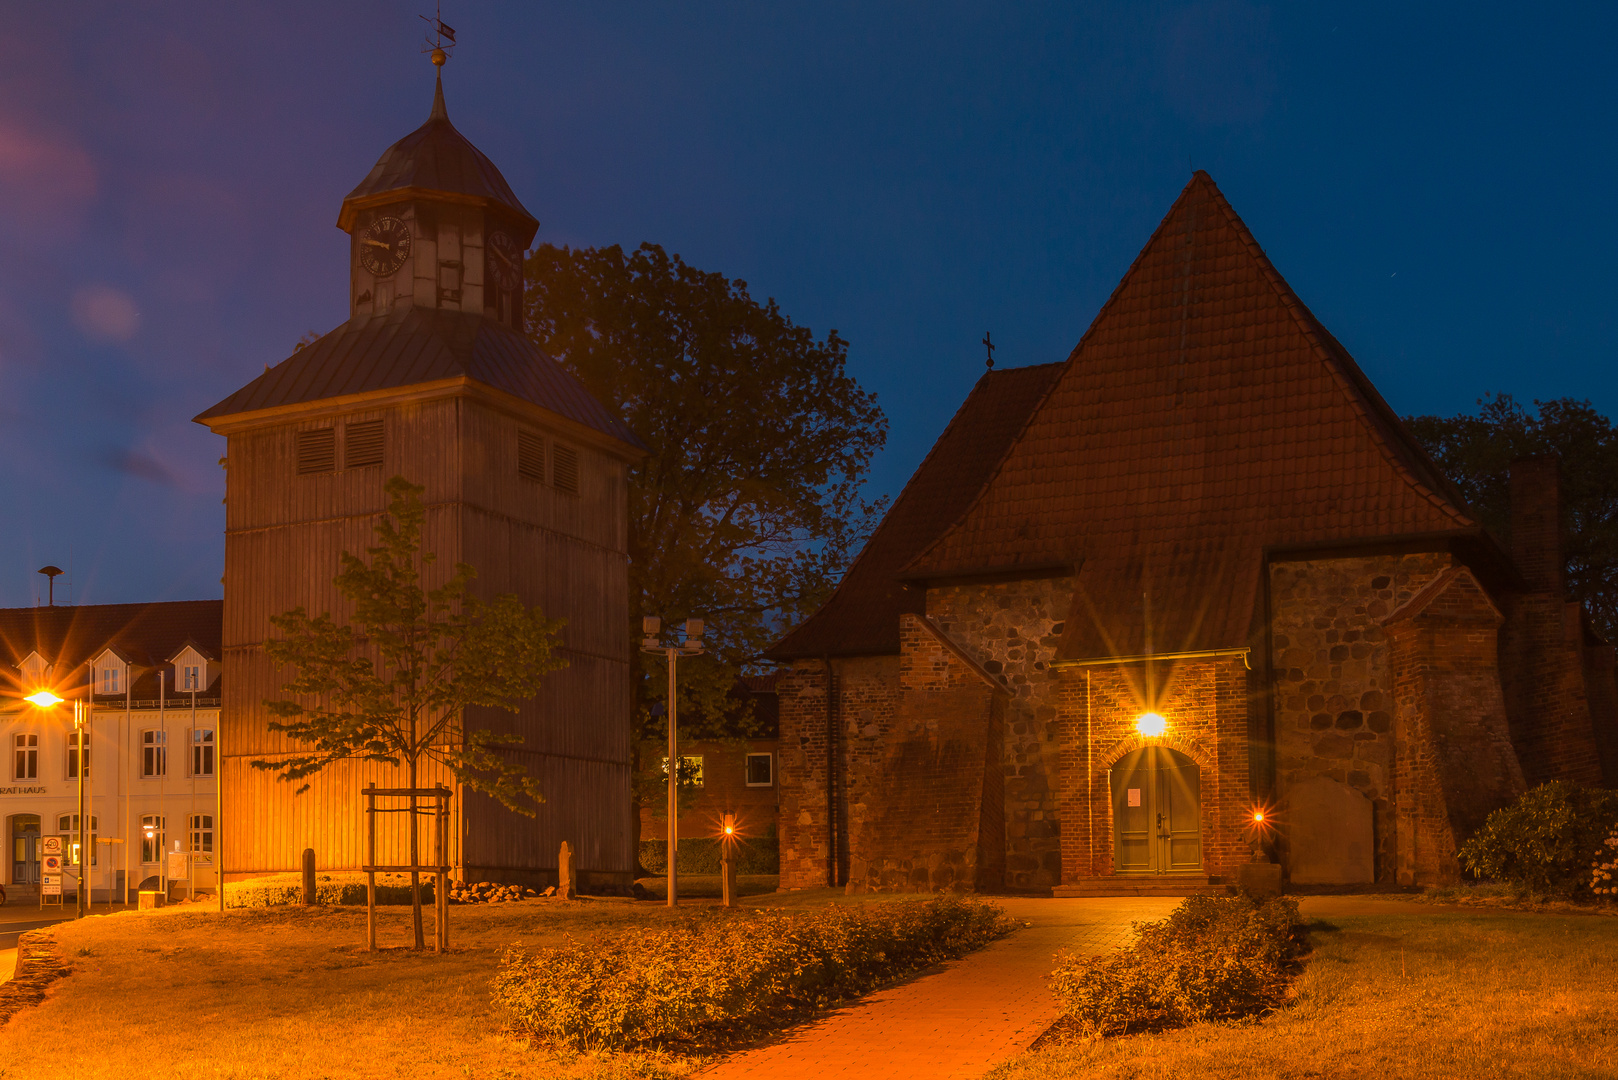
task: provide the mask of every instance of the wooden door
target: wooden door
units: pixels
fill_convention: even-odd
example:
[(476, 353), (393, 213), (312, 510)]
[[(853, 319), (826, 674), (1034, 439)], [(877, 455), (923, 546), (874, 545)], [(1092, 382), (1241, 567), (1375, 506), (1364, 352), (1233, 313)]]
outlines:
[(1121, 874), (1168, 874), (1193, 873), (1201, 869), (1200, 820), (1200, 776), (1195, 762), (1177, 751), (1153, 745), (1126, 755), (1111, 771), (1115, 850), (1114, 872)]
[(12, 820), (13, 861), (12, 880), (14, 884), (38, 884), (40, 872), (40, 819), (34, 815), (17, 815)]

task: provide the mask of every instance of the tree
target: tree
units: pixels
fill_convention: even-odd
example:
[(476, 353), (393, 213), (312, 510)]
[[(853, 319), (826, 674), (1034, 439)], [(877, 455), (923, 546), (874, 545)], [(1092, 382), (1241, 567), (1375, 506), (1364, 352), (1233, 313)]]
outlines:
[(1585, 604), (1598, 631), (1610, 641), (1618, 640), (1618, 486), (1618, 429), (1588, 401), (1568, 398), (1533, 403), (1538, 414), (1527, 411), (1508, 394), (1495, 394), (1479, 400), (1477, 414), (1406, 417), (1411, 431), (1460, 489), (1484, 525), (1504, 540), (1510, 536), (1509, 466), (1520, 457), (1552, 453), (1560, 456), (1566, 578), (1570, 597)]
[[(309, 750), (280, 761), (254, 760), (254, 767), (276, 771), (282, 780), (303, 782), (299, 794), (310, 787), (307, 778), (337, 762), (351, 760), (386, 763), (406, 770), (408, 788), (416, 789), (422, 760), (442, 764), (464, 787), (490, 795), (514, 811), (533, 816), (543, 799), (536, 783), (500, 749), (521, 743), (519, 736), (465, 726), (466, 710), (491, 707), (514, 712), (538, 691), (545, 675), (566, 663), (553, 656), (561, 624), (507, 594), (487, 603), (469, 591), (476, 572), (463, 562), (443, 584), (429, 589), (422, 582), (436, 556), (420, 552), (424, 489), (397, 476), (388, 481), (389, 513), (376, 525), (377, 546), (368, 548), (369, 562), (344, 551), (335, 583), (352, 610), (349, 622), (339, 623), (328, 612), (312, 617), (301, 607), (270, 619), (282, 636), (267, 642), (267, 653), (276, 664), (295, 668), (295, 676), (282, 687), (291, 698), (267, 701), (271, 729), (285, 732)], [(425, 947), (418, 874), (411, 872), (415, 948)], [(409, 843), (412, 866), (419, 864), (416, 799), (409, 797)]]
[[(574, 372), (604, 405), (621, 415), (651, 451), (630, 473), (629, 532), (632, 621), (625, 634), (638, 643), (640, 615), (705, 618), (708, 656), (680, 664), (680, 728), (695, 734), (736, 733), (736, 703), (727, 697), (737, 677), (783, 629), (821, 604), (881, 514), (882, 504), (863, 501), (859, 493), (872, 457), (885, 441), (887, 421), (874, 399), (845, 370), (847, 343), (832, 329), (821, 340), (782, 313), (773, 298), (761, 305), (748, 294), (746, 282), (693, 268), (656, 245), (645, 244), (628, 255), (618, 246), (599, 249), (540, 246), (527, 258), (527, 327), (537, 346)], [(666, 720), (650, 706), (663, 697), (663, 661), (642, 655), (635, 719), (635, 742), (666, 736)], [(662, 773), (661, 756), (639, 771)]]

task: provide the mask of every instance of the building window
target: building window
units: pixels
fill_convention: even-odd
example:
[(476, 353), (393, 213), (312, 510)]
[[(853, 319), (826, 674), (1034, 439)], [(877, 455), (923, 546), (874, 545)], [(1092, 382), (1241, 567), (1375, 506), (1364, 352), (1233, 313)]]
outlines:
[(767, 787), (773, 784), (773, 755), (767, 751), (762, 753), (750, 753), (746, 755), (745, 764), (746, 785), (750, 787)]
[(182, 692), (194, 692), (202, 690), (201, 681), (201, 667), (197, 665), (188, 665), (183, 667), (181, 672), (182, 684), (180, 688)]
[(571, 494), (579, 494), (578, 453), (576, 449), (556, 443), (553, 447), (553, 462), (552, 466), (553, 484), (556, 489)]
[(38, 734), (20, 733), (14, 736), (15, 752), (13, 777), (17, 780), (30, 780), (38, 778)]
[(191, 775), (196, 776), (212, 776), (214, 772), (214, 732), (210, 729), (193, 729), (192, 736)]
[(344, 429), (345, 447), (345, 468), (354, 468), (379, 465), (383, 464), (383, 420), (375, 420), (346, 424)]
[(108, 667), (101, 670), (101, 684), (100, 693), (104, 695), (115, 695), (123, 692), (121, 684), (121, 673), (118, 668)]
[(189, 820), (190, 850), (196, 862), (204, 864), (212, 864), (213, 838), (213, 819), (211, 815), (191, 814)]
[(142, 776), (149, 778), (162, 777), (166, 775), (166, 732), (161, 730), (147, 729), (142, 732)]
[(544, 440), (536, 433), (519, 430), (517, 446), (517, 469), (520, 477), (542, 483), (545, 478), (545, 463)]
[[(78, 865), (80, 860), (79, 816), (75, 814), (65, 814), (58, 817), (58, 833), (62, 839), (67, 865)], [(96, 854), (98, 823), (98, 818), (92, 815), (89, 820), (91, 852), (91, 867), (97, 866)]]
[(297, 470), (299, 474), (333, 472), (336, 466), (335, 445), (335, 428), (325, 428), (296, 432)]
[(166, 842), (165, 818), (161, 815), (143, 815), (141, 820), (142, 834), (142, 864), (155, 864), (161, 861)]
[(81, 756), (85, 767), (85, 774), (87, 778), (90, 761), (90, 741), (88, 732), (70, 732), (68, 736), (67, 777), (70, 780), (78, 779)]
[[(680, 755), (680, 783), (698, 787), (704, 786), (704, 759), (702, 755)], [(664, 756), (661, 760), (661, 769), (665, 777), (667, 776), (668, 758)]]

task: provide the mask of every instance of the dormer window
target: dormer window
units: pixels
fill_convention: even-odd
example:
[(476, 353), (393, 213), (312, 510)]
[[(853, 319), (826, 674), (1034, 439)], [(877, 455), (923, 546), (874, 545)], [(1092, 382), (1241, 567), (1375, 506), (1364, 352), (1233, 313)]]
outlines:
[(199, 665), (187, 665), (181, 668), (182, 681), (180, 689), (187, 692), (200, 691), (201, 669)]
[(98, 692), (103, 695), (115, 695), (123, 692), (121, 676), (121, 672), (116, 668), (109, 666), (102, 668), (99, 688)]

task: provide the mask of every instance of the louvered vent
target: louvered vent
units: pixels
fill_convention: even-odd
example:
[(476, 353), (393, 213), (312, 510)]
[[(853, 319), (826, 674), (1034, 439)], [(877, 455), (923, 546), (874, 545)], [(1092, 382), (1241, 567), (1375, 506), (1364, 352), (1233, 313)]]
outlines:
[(545, 478), (545, 465), (544, 442), (541, 436), (527, 431), (519, 431), (517, 449), (517, 470), (521, 477), (543, 483)]
[(346, 424), (344, 433), (345, 441), (345, 468), (353, 468), (383, 464), (383, 420), (369, 421)]
[(553, 483), (556, 489), (571, 494), (577, 494), (579, 490), (578, 461), (578, 451), (573, 448), (556, 444), (553, 453)]
[(334, 471), (336, 466), (335, 447), (335, 428), (322, 428), (298, 432), (296, 436), (297, 466), (299, 474), (306, 474)]

